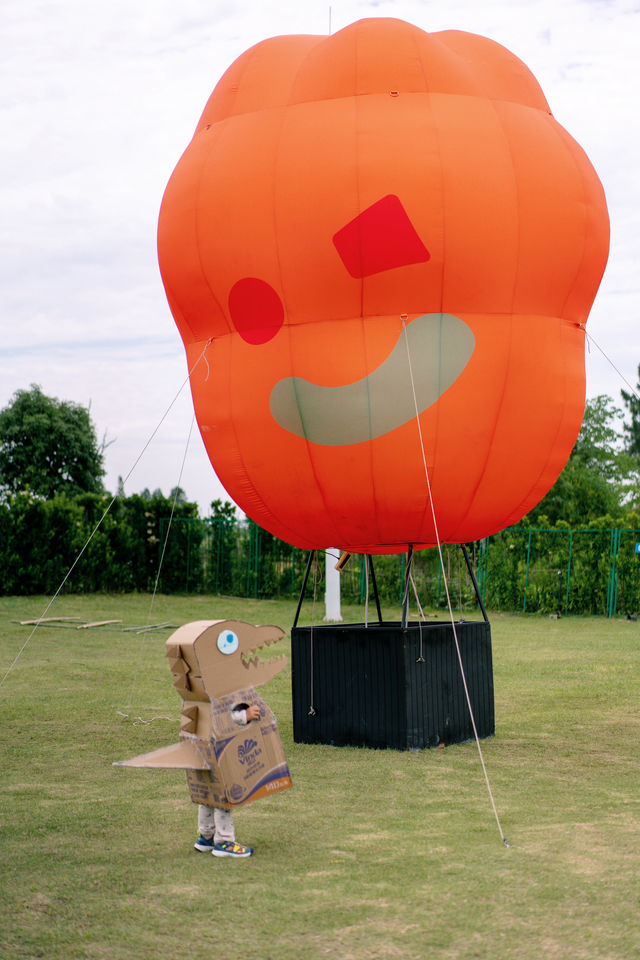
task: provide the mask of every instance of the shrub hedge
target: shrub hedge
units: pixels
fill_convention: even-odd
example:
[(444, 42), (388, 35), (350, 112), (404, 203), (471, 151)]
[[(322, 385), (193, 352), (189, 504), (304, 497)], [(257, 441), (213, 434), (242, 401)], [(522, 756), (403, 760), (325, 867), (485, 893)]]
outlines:
[[(25, 493), (0, 500), (0, 595), (54, 594), (63, 582), (67, 592), (149, 592), (156, 586), (163, 593), (205, 593), (262, 598), (299, 596), (309, 554), (280, 541), (251, 521), (237, 521), (226, 515), (201, 520), (196, 504), (174, 501), (160, 494), (123, 497), (87, 493), (72, 498), (61, 496), (48, 500)], [(467, 547), (485, 607), (494, 610), (573, 614), (635, 614), (640, 608), (640, 528), (615, 526), (609, 517), (576, 531), (564, 525), (542, 529), (523, 523)], [(411, 573), (420, 602), (426, 610), (447, 607), (447, 590), (454, 610), (470, 610), (478, 607), (475, 591), (459, 546), (444, 545), (441, 564), (438, 550), (416, 552)], [(381, 602), (400, 605), (404, 588), (406, 558), (403, 554), (374, 557), (375, 574)], [(356, 555), (341, 575), (341, 594), (346, 602), (374, 603), (366, 559)], [(307, 588), (322, 603), (324, 591), (324, 555), (317, 556)], [(416, 608), (413, 584), (410, 603)]]

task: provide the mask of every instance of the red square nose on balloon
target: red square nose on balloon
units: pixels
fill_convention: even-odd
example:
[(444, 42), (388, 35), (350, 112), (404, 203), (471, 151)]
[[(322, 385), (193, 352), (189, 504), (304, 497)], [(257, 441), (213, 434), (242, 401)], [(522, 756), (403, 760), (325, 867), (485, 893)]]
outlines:
[(387, 195), (369, 207), (338, 231), (333, 238), (334, 244), (348, 272), (355, 278), (361, 278), (387, 270), (410, 264), (429, 261), (430, 254), (420, 239), (398, 197), (394, 195)]

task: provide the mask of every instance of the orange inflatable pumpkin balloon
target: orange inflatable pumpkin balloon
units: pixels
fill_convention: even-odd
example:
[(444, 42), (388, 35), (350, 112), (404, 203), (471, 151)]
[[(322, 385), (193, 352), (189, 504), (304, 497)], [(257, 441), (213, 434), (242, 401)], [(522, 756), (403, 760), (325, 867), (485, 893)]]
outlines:
[(303, 548), (334, 546), (361, 552), (392, 552), (435, 543), (429, 486), (442, 542), (464, 542), (483, 537), (521, 519), (550, 488), (567, 460), (579, 430), (584, 408), (584, 325), (604, 269), (608, 250), (608, 218), (602, 186), (582, 149), (553, 118), (539, 84), (521, 61), (495, 42), (459, 31), (428, 34), (400, 20), (372, 19), (358, 22), (332, 36), (287, 36), (266, 40), (244, 53), (221, 78), (166, 189), (159, 220), (159, 261), (168, 299), (192, 367), (210, 339), (212, 343), (190, 377), (196, 414), (212, 464), (232, 499), (255, 521), (284, 540)]

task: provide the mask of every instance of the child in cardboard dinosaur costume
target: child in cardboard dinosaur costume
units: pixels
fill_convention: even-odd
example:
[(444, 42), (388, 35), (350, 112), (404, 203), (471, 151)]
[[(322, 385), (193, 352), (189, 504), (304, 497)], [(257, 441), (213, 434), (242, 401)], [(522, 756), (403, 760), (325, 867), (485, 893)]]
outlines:
[(236, 843), (232, 808), (290, 787), (291, 778), (273, 713), (254, 688), (265, 683), (286, 666), (286, 656), (267, 662), (257, 661), (256, 650), (281, 640), (284, 631), (274, 626), (253, 626), (241, 621), (221, 620), (190, 622), (176, 631), (165, 642), (174, 684), (183, 699), (179, 743), (118, 763), (123, 766), (185, 769), (192, 801), (199, 805), (197, 851), (211, 851), (215, 856), (248, 857), (253, 849)]

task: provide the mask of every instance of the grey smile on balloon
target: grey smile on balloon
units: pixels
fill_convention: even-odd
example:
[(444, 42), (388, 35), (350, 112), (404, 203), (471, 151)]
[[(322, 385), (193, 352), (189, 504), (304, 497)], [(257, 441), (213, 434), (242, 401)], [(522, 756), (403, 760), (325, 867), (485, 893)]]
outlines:
[[(451, 314), (433, 313), (419, 316), (401, 332), (393, 349), (380, 366), (361, 380), (334, 387), (320, 385), (298, 377), (288, 377), (279, 381), (271, 391), (270, 404), (272, 416), (282, 428), (312, 443), (329, 446), (351, 445), (381, 437), (406, 423), (418, 414), (433, 405), (461, 374), (475, 349), (475, 336), (465, 321)], [(411, 380), (413, 374), (415, 398)]]

